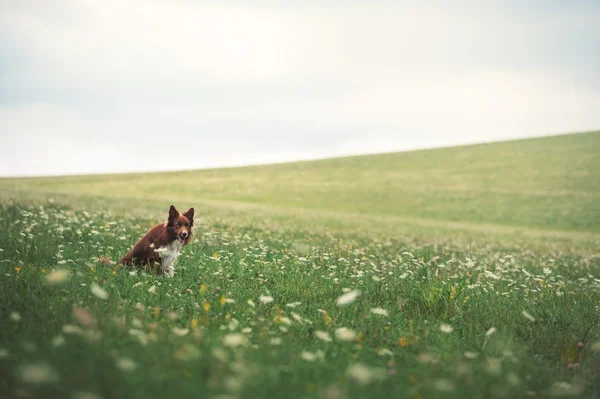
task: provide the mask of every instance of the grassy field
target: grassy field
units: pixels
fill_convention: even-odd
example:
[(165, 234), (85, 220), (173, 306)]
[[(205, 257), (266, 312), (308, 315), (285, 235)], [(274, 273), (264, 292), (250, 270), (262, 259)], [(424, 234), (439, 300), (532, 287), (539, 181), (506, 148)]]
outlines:
[[(600, 132), (472, 146), (256, 167), (167, 173), (18, 179), (0, 179), (0, 398), (61, 397), (79, 399), (108, 398), (188, 397), (251, 398), (259, 397), (342, 398), (366, 397), (437, 398), (600, 397)], [(178, 258), (175, 277), (170, 279), (98, 263), (98, 257), (120, 258), (152, 224), (165, 220), (171, 202), (181, 209), (196, 207), (195, 239)]]

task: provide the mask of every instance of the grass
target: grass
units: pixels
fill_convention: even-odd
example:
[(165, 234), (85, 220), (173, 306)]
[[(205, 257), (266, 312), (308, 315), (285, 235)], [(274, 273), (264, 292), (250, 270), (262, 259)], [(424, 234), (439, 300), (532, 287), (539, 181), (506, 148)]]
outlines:
[[(600, 266), (598, 224), (599, 169), (593, 152), (600, 149), (600, 133), (590, 133), (485, 145), (260, 167), (178, 173), (1, 180), (0, 249), (0, 397), (132, 398), (165, 397), (293, 397), (506, 398), (535, 396), (600, 397)], [(164, 220), (170, 202), (182, 208), (194, 206), (200, 216), (193, 241), (178, 259), (175, 277), (170, 279), (98, 263), (99, 256), (119, 259), (151, 224)], [(359, 294), (347, 304), (337, 304), (348, 292)]]

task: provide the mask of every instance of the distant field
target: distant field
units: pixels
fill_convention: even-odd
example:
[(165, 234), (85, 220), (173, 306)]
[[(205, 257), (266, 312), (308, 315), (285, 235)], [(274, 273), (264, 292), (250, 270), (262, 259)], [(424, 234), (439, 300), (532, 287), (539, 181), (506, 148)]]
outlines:
[[(462, 147), (256, 167), (165, 173), (0, 180), (0, 398), (223, 398), (464, 398), (600, 397), (600, 160), (600, 132)], [(165, 220), (169, 205), (197, 208), (196, 239), (182, 251), (172, 279), (100, 263), (98, 257), (120, 258), (152, 224)]]
[(477, 224), (557, 231), (600, 233), (600, 132), (586, 133), (441, 149), (254, 167), (162, 173), (0, 180), (0, 189), (6, 193), (16, 190), (29, 194), (82, 196), (145, 201), (164, 206), (172, 202), (240, 209), (246, 206), (253, 212), (261, 207), (270, 213), (277, 208), (280, 212), (309, 210), (321, 211), (324, 218), (331, 212), (336, 220), (340, 214), (368, 217), (397, 218), (392, 227), (403, 222), (443, 226), (449, 223)]

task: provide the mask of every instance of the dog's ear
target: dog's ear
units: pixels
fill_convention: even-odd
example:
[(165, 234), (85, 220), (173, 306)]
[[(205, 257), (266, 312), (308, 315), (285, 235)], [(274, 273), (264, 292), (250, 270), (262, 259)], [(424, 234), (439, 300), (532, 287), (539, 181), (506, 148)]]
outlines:
[(191, 208), (182, 215), (184, 216), (190, 221), (190, 225), (193, 225), (194, 212), (194, 208), (193, 207)]
[(177, 210), (174, 206), (175, 205), (171, 205), (169, 211), (169, 216), (168, 220), (170, 224), (171, 223), (176, 220), (179, 216), (179, 212)]

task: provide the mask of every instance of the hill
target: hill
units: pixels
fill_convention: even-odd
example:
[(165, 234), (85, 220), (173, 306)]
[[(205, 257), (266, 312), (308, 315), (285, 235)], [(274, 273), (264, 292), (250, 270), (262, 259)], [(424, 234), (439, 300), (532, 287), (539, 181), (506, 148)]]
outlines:
[(113, 206), (121, 200), (124, 207), (131, 207), (131, 200), (157, 210), (176, 202), (203, 207), (207, 213), (243, 212), (264, 217), (292, 217), (328, 225), (381, 228), (390, 231), (399, 225), (495, 230), (531, 229), (549, 232), (600, 232), (600, 132), (585, 133), (429, 150), (350, 157), (262, 166), (177, 172), (14, 179), (0, 179), (0, 188), (5, 195), (18, 194), (55, 196), (111, 202)]

